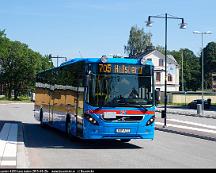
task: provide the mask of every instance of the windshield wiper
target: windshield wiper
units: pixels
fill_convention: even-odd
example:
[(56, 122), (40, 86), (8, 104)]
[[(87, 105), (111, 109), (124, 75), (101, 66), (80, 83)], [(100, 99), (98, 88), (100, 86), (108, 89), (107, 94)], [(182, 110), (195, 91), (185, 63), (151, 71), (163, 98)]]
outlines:
[(105, 106), (116, 107), (123, 105), (125, 106), (128, 105), (128, 102), (125, 101), (125, 99), (117, 99), (115, 98), (111, 100), (112, 101), (107, 102), (104, 104), (99, 106), (99, 108), (101, 108)]
[(136, 107), (141, 108), (143, 108), (146, 112), (148, 109), (140, 103), (138, 102), (128, 102), (128, 104), (130, 104)]
[(131, 101), (133, 102), (126, 100), (128, 99), (120, 98), (115, 98), (111, 100), (112, 101), (107, 102), (104, 104), (99, 106), (99, 108), (101, 108), (106, 106), (115, 107), (121, 106), (132, 107), (141, 108), (145, 110), (145, 111), (149, 110), (139, 102)]
[(142, 105), (142, 104), (138, 102), (138, 105), (146, 111), (149, 110), (147, 108)]
[(106, 107), (104, 106), (109, 106), (109, 104), (112, 108), (113, 106), (112, 105), (112, 101), (110, 101), (106, 103), (99, 106), (99, 108)]

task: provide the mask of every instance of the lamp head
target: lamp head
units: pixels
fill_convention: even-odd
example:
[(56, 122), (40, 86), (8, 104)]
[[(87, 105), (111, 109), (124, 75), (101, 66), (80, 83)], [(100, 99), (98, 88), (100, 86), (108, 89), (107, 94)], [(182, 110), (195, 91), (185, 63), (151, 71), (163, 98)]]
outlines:
[(187, 23), (184, 22), (184, 19), (182, 19), (182, 21), (180, 25), (180, 29), (186, 29)]
[(146, 21), (146, 26), (148, 27), (152, 27), (152, 23), (153, 23), (150, 19), (150, 15), (148, 18), (148, 21)]

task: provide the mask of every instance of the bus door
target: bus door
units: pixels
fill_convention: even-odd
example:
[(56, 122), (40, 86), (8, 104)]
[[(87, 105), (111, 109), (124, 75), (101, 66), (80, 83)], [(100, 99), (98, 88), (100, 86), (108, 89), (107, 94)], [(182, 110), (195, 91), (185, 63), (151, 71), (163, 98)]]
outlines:
[(48, 105), (49, 111), (48, 120), (49, 124), (52, 119), (51, 116), (52, 116), (51, 111), (51, 106), (52, 96), (52, 92), (50, 90), (48, 91), (49, 99)]
[(78, 87), (72, 87), (66, 91), (65, 98), (65, 105), (67, 113), (68, 114), (70, 115), (71, 125), (71, 131), (73, 135), (81, 137), (83, 136), (83, 95), (82, 88)]
[(84, 115), (84, 109), (83, 111), (84, 107), (84, 87), (78, 87), (76, 101), (75, 99), (76, 107), (76, 124), (77, 132), (77, 136), (82, 137), (83, 137), (83, 125), (84, 125), (83, 123), (84, 119), (83, 121)]
[(57, 128), (64, 131), (65, 129), (66, 118), (67, 110), (65, 108), (66, 92), (63, 85), (55, 85), (55, 90), (54, 88), (53, 96), (52, 115), (53, 125)]
[(55, 97), (54, 92), (54, 88), (52, 85), (50, 88), (50, 93), (49, 91), (50, 95), (49, 110), (49, 123), (52, 124), (53, 123), (53, 119), (54, 107), (54, 103)]
[(35, 104), (39, 107), (37, 108), (39, 111), (39, 113), (42, 106), (43, 118), (43, 122), (48, 122), (49, 120), (49, 111), (50, 109), (49, 104), (50, 102), (49, 89), (44, 87), (45, 88), (37, 88), (36, 95), (36, 100)]
[(67, 88), (67, 90), (65, 92), (65, 99), (66, 115), (70, 114), (68, 115), (70, 115), (71, 125), (71, 130), (73, 135), (78, 135), (76, 134), (77, 124), (76, 120), (77, 114), (77, 95), (75, 90), (71, 87), (72, 88)]

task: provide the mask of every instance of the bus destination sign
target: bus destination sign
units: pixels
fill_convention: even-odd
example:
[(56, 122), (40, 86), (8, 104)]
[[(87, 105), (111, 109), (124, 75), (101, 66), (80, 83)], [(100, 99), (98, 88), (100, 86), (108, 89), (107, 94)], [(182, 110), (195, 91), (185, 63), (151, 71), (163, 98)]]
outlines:
[(143, 67), (141, 66), (132, 65), (124, 64), (99, 64), (98, 67), (99, 73), (114, 73), (129, 74), (142, 74), (143, 72)]

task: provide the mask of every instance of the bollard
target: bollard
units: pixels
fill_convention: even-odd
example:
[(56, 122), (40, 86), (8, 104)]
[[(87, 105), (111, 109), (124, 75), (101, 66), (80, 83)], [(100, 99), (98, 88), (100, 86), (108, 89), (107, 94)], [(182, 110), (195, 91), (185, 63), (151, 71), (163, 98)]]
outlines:
[(200, 115), (202, 114), (202, 104), (197, 104), (197, 114)]

